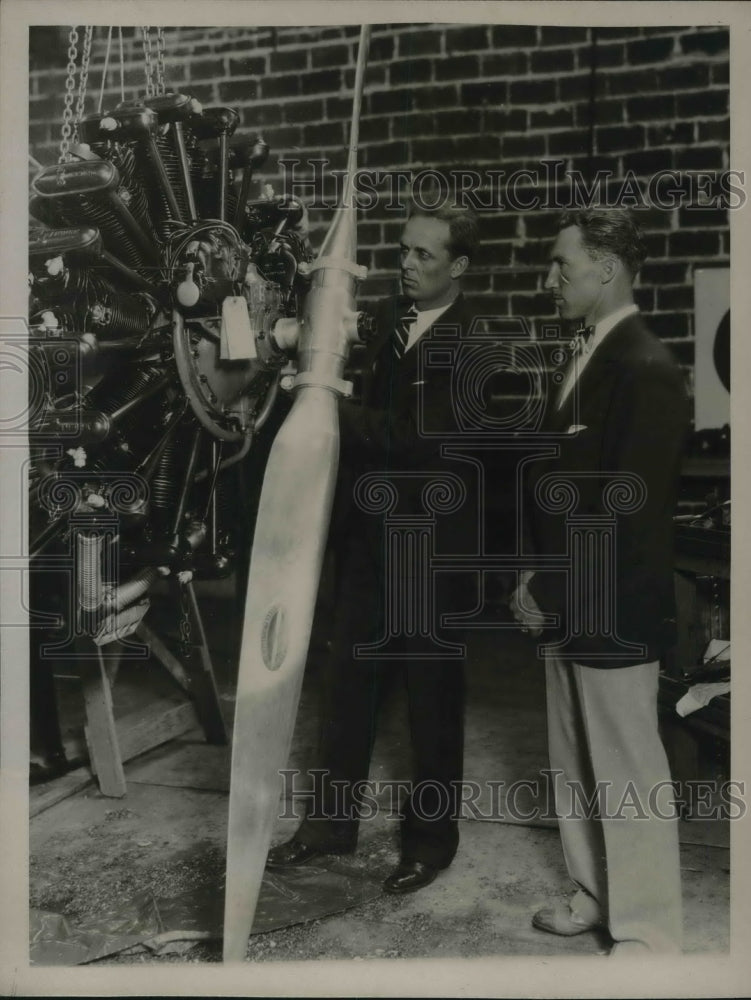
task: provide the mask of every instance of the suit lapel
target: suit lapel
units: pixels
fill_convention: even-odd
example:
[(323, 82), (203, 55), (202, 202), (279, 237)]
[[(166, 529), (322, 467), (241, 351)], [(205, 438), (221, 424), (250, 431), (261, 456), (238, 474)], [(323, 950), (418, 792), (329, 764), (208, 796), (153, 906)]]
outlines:
[(384, 314), (383, 327), (379, 332), (373, 346), (373, 356), (378, 367), (382, 366), (391, 372), (393, 378), (401, 381), (414, 379), (418, 369), (419, 349), (421, 342), (433, 335), (434, 331), (445, 326), (458, 326), (462, 329), (462, 319), (464, 310), (463, 297), (460, 293), (448, 309), (431, 325), (398, 361), (394, 355), (393, 348), (394, 332), (397, 320), (410, 305), (410, 300), (405, 298), (395, 298), (388, 301)]
[(562, 406), (558, 407), (556, 399), (553, 404), (553, 412), (551, 416), (551, 423), (556, 431), (565, 428), (579, 422), (577, 418), (586, 403), (588, 390), (597, 385), (604, 375), (610, 363), (607, 357), (603, 358), (599, 352), (605, 348), (604, 342), (598, 349), (587, 365), (583, 373), (577, 378), (565, 399)]
[(411, 355), (418, 356), (418, 349), (421, 342), (434, 336), (437, 330), (441, 330), (447, 327), (458, 327), (460, 331), (460, 336), (463, 329), (464, 303), (463, 297), (460, 293), (454, 301), (444, 313), (440, 315), (436, 321), (427, 328), (405, 356), (406, 359)]
[(638, 314), (632, 314), (623, 319), (610, 331), (596, 349), (584, 370), (576, 381), (560, 409), (554, 401), (550, 421), (551, 429), (560, 430), (579, 422), (576, 417), (586, 409), (587, 400), (592, 397), (595, 388), (604, 381), (612, 380), (614, 370), (620, 363), (626, 343), (639, 333), (642, 328), (642, 323)]

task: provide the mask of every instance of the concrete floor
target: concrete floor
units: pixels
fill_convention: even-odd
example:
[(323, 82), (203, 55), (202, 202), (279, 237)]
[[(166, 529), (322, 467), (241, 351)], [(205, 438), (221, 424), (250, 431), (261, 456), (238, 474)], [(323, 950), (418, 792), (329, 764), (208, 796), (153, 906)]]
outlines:
[[(149, 894), (202, 911), (192, 925), (204, 927), (202, 934), (179, 938), (160, 949), (135, 946), (98, 964), (186, 961), (215, 962), (221, 959), (221, 942), (204, 931), (208, 925), (218, 934), (225, 847), (229, 750), (206, 745), (198, 728), (126, 764), (128, 791), (124, 799), (103, 798), (93, 783), (32, 818), (30, 828), (30, 906), (65, 916), (71, 928), (102, 926), (131, 911)], [(529, 925), (532, 913), (547, 900), (567, 897), (569, 888), (555, 823), (543, 820), (536, 825), (469, 818), (461, 823), (461, 847), (453, 865), (430, 886), (404, 899), (382, 895), (378, 884), (398, 861), (397, 821), (382, 815), (363, 825), (357, 855), (325, 864), (352, 892), (333, 901), (329, 915), (251, 936), (247, 958), (256, 961), (332, 958), (395, 958), (514, 955), (587, 955), (607, 952), (609, 937), (595, 932), (565, 939), (538, 932)], [(546, 765), (543, 672), (526, 640), (516, 633), (474, 632), (469, 645), (465, 777), (481, 781), (535, 780)], [(685, 949), (691, 953), (725, 951), (729, 941), (729, 823), (693, 820), (681, 823), (681, 859), (684, 893)], [(226, 719), (231, 721), (238, 630), (226, 626), (233, 616), (230, 596), (202, 600)], [(395, 778), (406, 774), (408, 751), (403, 694), (396, 690), (384, 708), (370, 777)], [(315, 764), (318, 650), (313, 653), (304, 685), (289, 767), (302, 768)], [(124, 667), (115, 690), (116, 711), (145, 702), (157, 688), (170, 694), (155, 669)], [(71, 729), (81, 722), (76, 681), (60, 681), (64, 723)], [(274, 842), (294, 833), (295, 819), (277, 819)], [(478, 800), (480, 814), (489, 813), (489, 797)], [(183, 913), (183, 926), (194, 918)]]

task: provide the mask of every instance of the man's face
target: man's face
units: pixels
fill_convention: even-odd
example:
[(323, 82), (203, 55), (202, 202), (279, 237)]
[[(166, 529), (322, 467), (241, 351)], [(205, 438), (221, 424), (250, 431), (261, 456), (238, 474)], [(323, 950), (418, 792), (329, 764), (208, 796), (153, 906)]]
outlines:
[(570, 226), (559, 232), (550, 256), (551, 261), (544, 287), (552, 293), (561, 319), (569, 320), (585, 319), (590, 323), (596, 313), (603, 291), (601, 262), (593, 260), (582, 243), (581, 230), (576, 226)]
[(400, 246), (400, 267), (403, 292), (422, 310), (437, 308), (451, 302), (456, 294), (456, 279), (464, 269), (462, 262), (464, 258), (453, 260), (449, 252), (450, 230), (449, 223), (429, 216), (416, 215), (408, 220), (402, 234)]

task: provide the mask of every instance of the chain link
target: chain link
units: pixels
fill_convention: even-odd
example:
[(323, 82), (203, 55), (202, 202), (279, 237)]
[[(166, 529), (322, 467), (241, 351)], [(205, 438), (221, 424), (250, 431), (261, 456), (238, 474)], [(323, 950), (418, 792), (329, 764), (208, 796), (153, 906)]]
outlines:
[(157, 80), (156, 93), (162, 96), (166, 91), (165, 68), (165, 41), (164, 32), (162, 27), (157, 27), (157, 61), (156, 78)]
[(155, 89), (153, 79), (153, 72), (151, 46), (150, 26), (142, 26), (143, 46), (145, 65), (146, 89), (146, 98), (152, 97), (155, 93)]
[(78, 33), (74, 25), (69, 34), (68, 60), (65, 87), (63, 118), (61, 133), (60, 152), (58, 163), (62, 164), (68, 161), (70, 157), (69, 150), (72, 128), (73, 112), (72, 108), (75, 85)]
[(78, 126), (82, 119), (85, 107), (85, 102), (90, 60), (91, 49), (93, 33), (93, 26), (86, 26), (85, 31), (83, 50), (75, 117), (73, 129), (73, 141), (78, 142)]
[(180, 633), (180, 642), (181, 654), (184, 659), (189, 659), (192, 654), (192, 632), (190, 616), (190, 605), (187, 586), (186, 584), (181, 584), (180, 596), (181, 614), (181, 618), (179, 627)]

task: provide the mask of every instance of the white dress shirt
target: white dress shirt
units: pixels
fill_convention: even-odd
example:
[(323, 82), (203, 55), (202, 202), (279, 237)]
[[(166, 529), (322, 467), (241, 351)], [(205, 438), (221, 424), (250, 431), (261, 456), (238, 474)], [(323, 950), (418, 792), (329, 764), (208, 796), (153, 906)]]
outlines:
[(417, 316), (410, 328), (408, 340), (405, 349), (405, 353), (411, 349), (425, 332), (433, 325), (442, 314), (448, 310), (454, 301), (446, 305), (433, 309), (421, 311), (417, 310)]
[(593, 353), (602, 342), (608, 333), (620, 322), (628, 316), (638, 312), (638, 306), (634, 303), (629, 303), (599, 321), (589, 342), (574, 358), (562, 387), (557, 406), (560, 409), (576, 382), (581, 376)]

